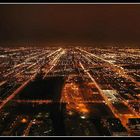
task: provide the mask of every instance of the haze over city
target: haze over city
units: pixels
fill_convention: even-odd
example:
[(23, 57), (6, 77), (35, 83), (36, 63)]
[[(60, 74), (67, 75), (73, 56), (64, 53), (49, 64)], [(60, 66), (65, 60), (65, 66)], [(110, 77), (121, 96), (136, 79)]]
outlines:
[(87, 4), (83, 5), (65, 4), (58, 5), (56, 4), (50, 5), (46, 4), (38, 5), (28, 5), (26, 4), (20, 5), (0, 5), (0, 20), (1, 18), (0, 27), (0, 38), (1, 42), (10, 40), (13, 41), (21, 40), (46, 41), (44, 42), (51, 41), (65, 41), (74, 42), (84, 40), (84, 41), (101, 42), (123, 41), (128, 42), (139, 42), (140, 30), (139, 31), (140, 25), (140, 5), (124, 5), (116, 4), (118, 5), (112, 4), (107, 5), (101, 4)]

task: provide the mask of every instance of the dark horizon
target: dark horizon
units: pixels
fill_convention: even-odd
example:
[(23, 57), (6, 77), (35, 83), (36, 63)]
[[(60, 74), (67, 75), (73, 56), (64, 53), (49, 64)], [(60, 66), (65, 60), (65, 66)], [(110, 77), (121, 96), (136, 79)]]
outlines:
[(44, 4), (46, 5), (0, 5), (0, 17), (1, 21), (0, 26), (0, 42), (17, 41), (22, 40), (44, 42), (75, 42), (85, 41), (90, 42), (139, 42), (140, 30), (140, 5), (99, 5), (95, 4), (87, 5), (70, 5), (72, 4), (66, 5), (62, 4), (56, 5), (50, 5)]

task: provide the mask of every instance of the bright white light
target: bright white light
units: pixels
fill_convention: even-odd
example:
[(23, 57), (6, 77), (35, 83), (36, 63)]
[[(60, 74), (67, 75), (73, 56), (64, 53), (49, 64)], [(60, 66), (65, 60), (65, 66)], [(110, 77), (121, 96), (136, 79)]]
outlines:
[(85, 116), (81, 116), (82, 119), (85, 119), (87, 117)]

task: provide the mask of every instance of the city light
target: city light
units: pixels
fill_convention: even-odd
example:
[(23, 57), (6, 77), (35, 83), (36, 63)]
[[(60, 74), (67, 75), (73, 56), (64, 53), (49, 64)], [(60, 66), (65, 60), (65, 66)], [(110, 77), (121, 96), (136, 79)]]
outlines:
[(0, 135), (20, 135), (24, 136), (37, 135), (47, 136), (52, 135), (96, 135), (131, 136), (140, 134), (139, 126), (140, 112), (140, 95), (139, 78), (140, 74), (139, 63), (140, 49), (130, 48), (121, 49), (116, 47), (106, 48), (86, 47), (82, 46), (74, 47), (76, 46), (68, 47), (64, 46), (62, 47), (35, 47), (21, 48), (17, 47), (13, 48), (0, 48), (0, 55), (1, 59), (0, 70), (1, 75), (0, 82), (1, 93), (0, 108), (1, 113), (0, 118), (0, 122), (5, 125), (0, 126), (1, 129), (5, 126)]

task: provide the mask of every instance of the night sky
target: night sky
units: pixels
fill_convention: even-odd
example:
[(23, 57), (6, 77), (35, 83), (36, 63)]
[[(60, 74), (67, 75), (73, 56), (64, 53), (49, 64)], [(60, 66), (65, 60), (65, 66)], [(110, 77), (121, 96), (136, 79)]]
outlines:
[(81, 40), (104, 41), (140, 41), (140, 5), (71, 5), (62, 5), (57, 5), (0, 5), (0, 41), (17, 40), (41, 40), (39, 41), (60, 40), (62, 41), (67, 40)]

